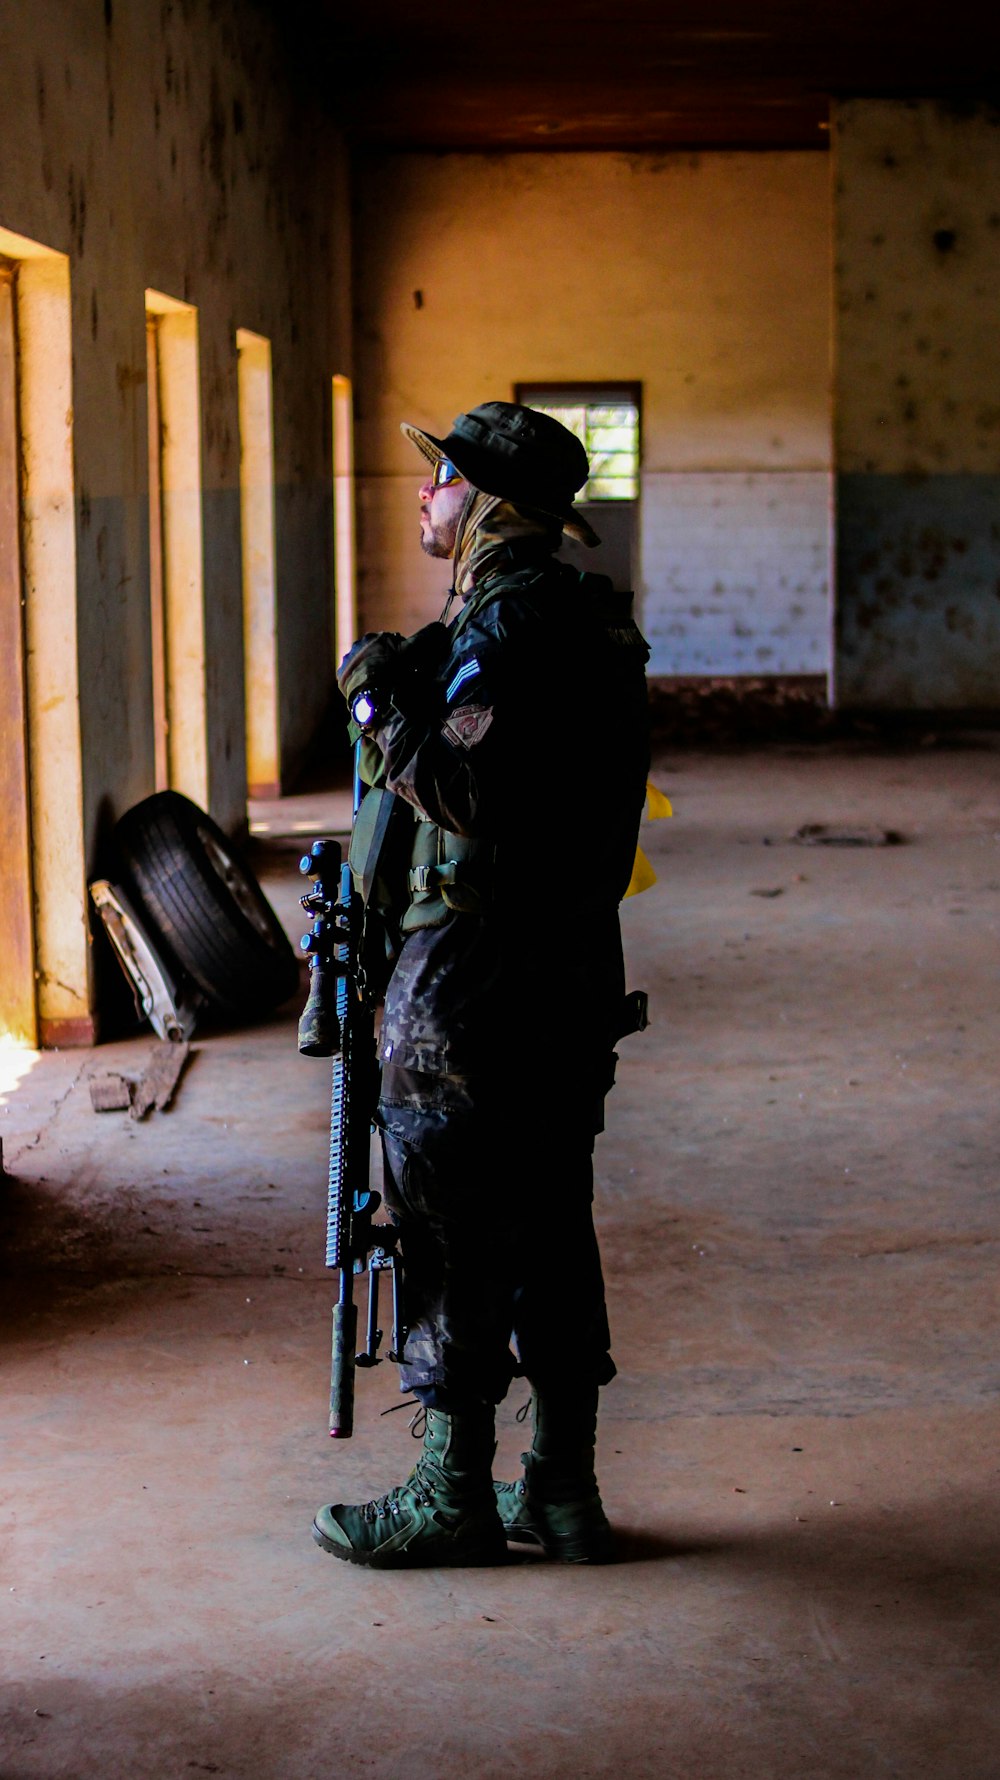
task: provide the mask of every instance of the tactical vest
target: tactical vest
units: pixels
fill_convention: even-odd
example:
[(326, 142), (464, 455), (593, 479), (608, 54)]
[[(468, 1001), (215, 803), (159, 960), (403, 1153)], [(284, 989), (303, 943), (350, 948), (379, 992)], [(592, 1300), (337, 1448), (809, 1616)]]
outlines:
[(493, 843), (451, 833), (438, 825), (418, 816), (415, 826), (407, 879), (410, 902), (401, 919), (401, 930), (404, 934), (442, 924), (452, 911), (477, 914), (483, 911), (492, 898), (495, 852)]
[(443, 923), (451, 912), (481, 913), (491, 900), (495, 848), (492, 843), (456, 835), (417, 814), (407, 802), (381, 786), (367, 791), (353, 824), (348, 858), (355, 885), (367, 909), (369, 905), (402, 935)]
[[(399, 808), (388, 822), (378, 800), (393, 797), (387, 790), (369, 792), (363, 802), (352, 838), (350, 860), (356, 883), (366, 900), (391, 917), (401, 936), (443, 924), (453, 912), (481, 914), (493, 903), (496, 849), (490, 840), (457, 835), (420, 815), (400, 798), (391, 799)], [(600, 647), (603, 684), (610, 704), (646, 710), (645, 669), (649, 648), (631, 615), (631, 595), (614, 594), (603, 578), (584, 573), (572, 577), (587, 588), (598, 609), (589, 614), (595, 645)], [(548, 562), (540, 573), (537, 567), (492, 579), (468, 601), (451, 628), (452, 650), (466, 624), (496, 600), (516, 593), (529, 594), (532, 582), (549, 578), (553, 566)], [(405, 828), (409, 826), (408, 856)], [(568, 576), (574, 572), (557, 564)]]

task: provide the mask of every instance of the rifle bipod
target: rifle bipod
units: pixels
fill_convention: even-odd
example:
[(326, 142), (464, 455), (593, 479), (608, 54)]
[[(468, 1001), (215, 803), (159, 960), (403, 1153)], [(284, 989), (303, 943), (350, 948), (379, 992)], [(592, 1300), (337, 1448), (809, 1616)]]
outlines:
[(390, 1273), (392, 1304), (392, 1342), (385, 1357), (396, 1364), (400, 1360), (406, 1337), (406, 1329), (402, 1319), (402, 1258), (398, 1251), (398, 1232), (391, 1226), (374, 1226), (370, 1232), (374, 1245), (367, 1261), (368, 1295), (365, 1344), (355, 1355), (355, 1365), (364, 1368), (374, 1367), (384, 1357), (378, 1352), (383, 1339), (383, 1331), (378, 1325), (380, 1276), (383, 1271)]
[[(350, 1438), (353, 1432), (355, 1369), (371, 1369), (385, 1358), (398, 1363), (407, 1334), (402, 1312), (402, 1259), (398, 1251), (398, 1232), (390, 1225), (369, 1226), (364, 1235), (359, 1236), (356, 1226), (352, 1234), (353, 1262), (346, 1257), (339, 1267), (339, 1296), (333, 1314), (329, 1431), (332, 1438)], [(379, 1324), (380, 1275), (385, 1271), (391, 1274), (392, 1312), (391, 1344), (384, 1356), (380, 1351), (385, 1333)], [(353, 1294), (355, 1277), (368, 1272), (368, 1295), (363, 1346), (357, 1347), (358, 1311)], [(364, 1212), (371, 1213), (380, 1205), (380, 1194), (369, 1192)]]

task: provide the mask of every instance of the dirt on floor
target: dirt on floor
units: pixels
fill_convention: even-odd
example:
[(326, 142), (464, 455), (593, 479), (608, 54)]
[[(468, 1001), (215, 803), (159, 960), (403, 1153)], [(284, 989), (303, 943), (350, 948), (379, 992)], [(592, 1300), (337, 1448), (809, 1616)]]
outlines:
[[(650, 991), (652, 1026), (625, 1042), (599, 1154), (597, 1204), (619, 1376), (603, 1395), (598, 1471), (622, 1556), (610, 1569), (574, 1570), (523, 1555), (501, 1570), (365, 1574), (318, 1552), (308, 1530), (321, 1501), (362, 1499), (402, 1478), (415, 1454), (390, 1365), (359, 1381), (357, 1436), (334, 1447), (325, 1434), (331, 1281), (323, 1265), (329, 1067), (296, 1054), (297, 1001), (253, 1029), (202, 1029), (171, 1107), (141, 1120), (92, 1110), (88, 1084), (106, 1071), (139, 1074), (155, 1041), (146, 1029), (89, 1052), (0, 1052), (3, 1526), (0, 1548), (0, 1780), (227, 1777), (602, 1780), (622, 1775), (704, 1780), (997, 1779), (1000, 1562), (997, 1127), (1000, 762), (995, 737), (974, 735), (907, 747), (864, 737), (703, 753), (660, 745), (652, 777), (676, 812), (641, 836), (660, 881), (622, 910), (631, 985)], [(296, 836), (345, 823), (343, 794), (313, 789), (251, 814), (257, 864), (278, 914), (297, 938)], [(500, 1412), (498, 1471), (512, 1475), (523, 1443), (518, 1386)], [(900, 845), (844, 844), (844, 833), (889, 831)], [(821, 823), (842, 842), (806, 845), (797, 832)]]

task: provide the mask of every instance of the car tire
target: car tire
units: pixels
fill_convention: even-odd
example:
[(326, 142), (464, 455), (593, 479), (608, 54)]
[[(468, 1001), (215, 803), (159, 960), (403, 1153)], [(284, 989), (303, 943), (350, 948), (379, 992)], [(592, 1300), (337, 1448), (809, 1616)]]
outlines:
[(153, 794), (127, 811), (116, 826), (114, 839), (130, 886), (169, 952), (211, 1003), (240, 1018), (254, 1018), (289, 999), (298, 986), (299, 969), (296, 954), (254, 876), (242, 862), (232, 844), (207, 813), (179, 792), (168, 790)]

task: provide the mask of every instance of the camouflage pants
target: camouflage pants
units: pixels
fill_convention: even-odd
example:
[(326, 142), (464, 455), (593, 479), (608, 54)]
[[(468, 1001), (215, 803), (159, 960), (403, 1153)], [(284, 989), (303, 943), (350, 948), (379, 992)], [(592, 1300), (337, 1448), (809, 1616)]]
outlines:
[(613, 1375), (601, 1264), (593, 1220), (593, 1108), (573, 1085), (542, 1095), (537, 1086), (423, 1074), (388, 1065), (383, 1070), (379, 1117), (383, 1143), (387, 1208), (401, 1230), (408, 1329), (401, 1370), (402, 1388), (443, 1409), (474, 1399), (502, 1400), (516, 1370), (542, 1390), (563, 1390), (568, 1383), (605, 1384)]

